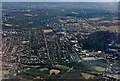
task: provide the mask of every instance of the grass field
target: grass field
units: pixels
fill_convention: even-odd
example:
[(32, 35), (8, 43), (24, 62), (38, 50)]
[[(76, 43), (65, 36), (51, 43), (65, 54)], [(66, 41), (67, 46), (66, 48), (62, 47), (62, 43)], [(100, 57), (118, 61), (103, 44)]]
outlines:
[(72, 14), (79, 14), (76, 12), (72, 12)]
[(107, 30), (111, 32), (118, 32), (118, 26), (112, 26), (108, 27), (103, 26), (99, 27), (102, 31), (103, 30), (107, 31)]
[(108, 75), (106, 76), (112, 77), (118, 79), (120, 79), (120, 75)]
[(50, 29), (46, 29), (48, 30), (44, 30), (43, 29), (44, 33), (49, 33), (54, 31)]
[(7, 70), (3, 70), (2, 73), (2, 75), (5, 75), (9, 74), (9, 71)]
[(49, 69), (47, 68), (44, 68), (40, 69), (40, 71), (44, 71)]
[(23, 14), (26, 16), (33, 16), (30, 14)]
[(101, 18), (91, 18), (88, 20), (96, 20), (96, 21), (100, 19)]
[(12, 26), (12, 24), (5, 24), (5, 26)]
[(114, 78), (120, 79), (120, 75), (113, 75)]
[(95, 76), (90, 74), (84, 73), (82, 73), (82, 76), (86, 79), (94, 78)]
[(99, 71), (105, 71), (105, 68), (101, 67), (97, 67), (99, 66), (95, 67), (96, 70)]
[(62, 65), (54, 65), (59, 68), (69, 69), (69, 67)]
[(109, 23), (113, 21), (107, 20), (105, 21), (101, 21), (97, 23)]
[(56, 75), (60, 73), (60, 70), (51, 69), (50, 71), (50, 75), (53, 73), (57, 74)]
[(30, 80), (23, 79), (21, 80), (19, 81), (32, 81), (34, 80)]

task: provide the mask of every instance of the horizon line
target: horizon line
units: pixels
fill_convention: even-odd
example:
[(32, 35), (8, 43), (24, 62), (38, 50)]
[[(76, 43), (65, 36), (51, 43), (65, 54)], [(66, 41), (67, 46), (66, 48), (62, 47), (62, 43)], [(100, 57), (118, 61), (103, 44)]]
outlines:
[[(43, 2), (43, 1), (29, 1), (29, 2)], [(82, 1), (70, 1), (70, 2), (82, 2)], [(105, 1), (106, 2), (100, 1), (101, 3), (105, 3), (108, 2), (108, 1)], [(45, 1), (45, 2), (55, 2), (55, 1)], [(5, 2), (14, 2), (14, 1), (5, 1)], [(117, 1), (109, 1), (109, 2), (117, 2)], [(58, 1), (58, 2), (65, 2), (65, 1)], [(92, 1), (85, 1), (85, 2), (92, 2)], [(27, 1), (21, 1), (21, 2), (27, 2)], [(0, 2), (4, 2), (4, 1), (0, 1)], [(93, 1), (93, 2), (97, 2), (97, 1)], [(18, 1), (19, 3), (20, 1)], [(119, 3), (120, 1), (118, 1)], [(67, 1), (66, 2), (67, 2)]]

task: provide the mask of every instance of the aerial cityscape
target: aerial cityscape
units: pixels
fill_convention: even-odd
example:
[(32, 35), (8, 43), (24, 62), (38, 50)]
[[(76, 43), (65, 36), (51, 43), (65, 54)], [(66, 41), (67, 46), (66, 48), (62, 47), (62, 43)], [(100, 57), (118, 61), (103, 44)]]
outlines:
[(2, 56), (2, 73), (3, 81), (6, 79), (64, 79), (87, 79), (110, 80), (120, 80), (120, 70), (119, 66), (120, 60), (120, 42), (119, 37), (120, 33), (118, 25), (119, 25), (120, 21), (118, 16), (120, 11), (118, 7), (119, 4), (116, 2), (77, 2), (48, 2), (50, 3), (44, 2), (2, 2), (2, 30), (0, 33), (0, 35), (2, 31), (2, 55), (0, 57)]

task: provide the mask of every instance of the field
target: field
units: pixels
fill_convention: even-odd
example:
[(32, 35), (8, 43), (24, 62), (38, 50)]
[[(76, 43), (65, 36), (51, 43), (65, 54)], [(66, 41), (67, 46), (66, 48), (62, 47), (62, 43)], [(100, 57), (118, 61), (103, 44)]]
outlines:
[(118, 32), (118, 26), (111, 26), (109, 27), (101, 26), (100, 29), (105, 31), (109, 30), (107, 31), (114, 32)]
[(33, 16), (30, 14), (23, 14), (26, 16)]
[(97, 67), (99, 66), (95, 67), (96, 70), (99, 71), (105, 71), (105, 68), (101, 67)]
[(69, 67), (62, 65), (56, 65), (56, 67), (60, 68), (69, 69)]
[(40, 69), (40, 71), (44, 71), (49, 69), (47, 68), (44, 68)]
[(86, 79), (94, 78), (94, 75), (89, 74), (85, 73), (82, 73), (82, 76)]
[(93, 57), (83, 57), (85, 58), (81, 58), (84, 60), (97, 60)]
[(120, 79), (120, 75), (113, 75), (114, 78)]
[(53, 73), (57, 74), (56, 75), (60, 73), (60, 70), (51, 69), (50, 71), (50, 75)]
[(111, 23), (113, 21), (107, 20), (105, 21), (101, 21), (97, 23)]
[(5, 24), (5, 26), (12, 26), (12, 24)]
[[(9, 71), (8, 70), (4, 70), (2, 71), (2, 75), (8, 75), (9, 74)], [(9, 79), (9, 77), (6, 77), (4, 79)], [(1, 72), (0, 72), (1, 73)], [(0, 74), (1, 75), (1, 74)]]
[(49, 29), (45, 30), (44, 29), (44, 33), (49, 33), (54, 31), (50, 29)]
[(120, 79), (120, 75), (107, 75), (107, 76), (115, 78)]
[(101, 18), (91, 18), (88, 20), (99, 20)]

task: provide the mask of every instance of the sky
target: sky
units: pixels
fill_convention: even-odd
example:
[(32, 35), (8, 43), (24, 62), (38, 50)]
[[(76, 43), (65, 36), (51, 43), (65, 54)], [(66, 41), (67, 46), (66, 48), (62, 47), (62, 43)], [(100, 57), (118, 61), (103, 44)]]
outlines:
[(120, 0), (0, 0), (0, 1), (5, 2), (119, 2)]

